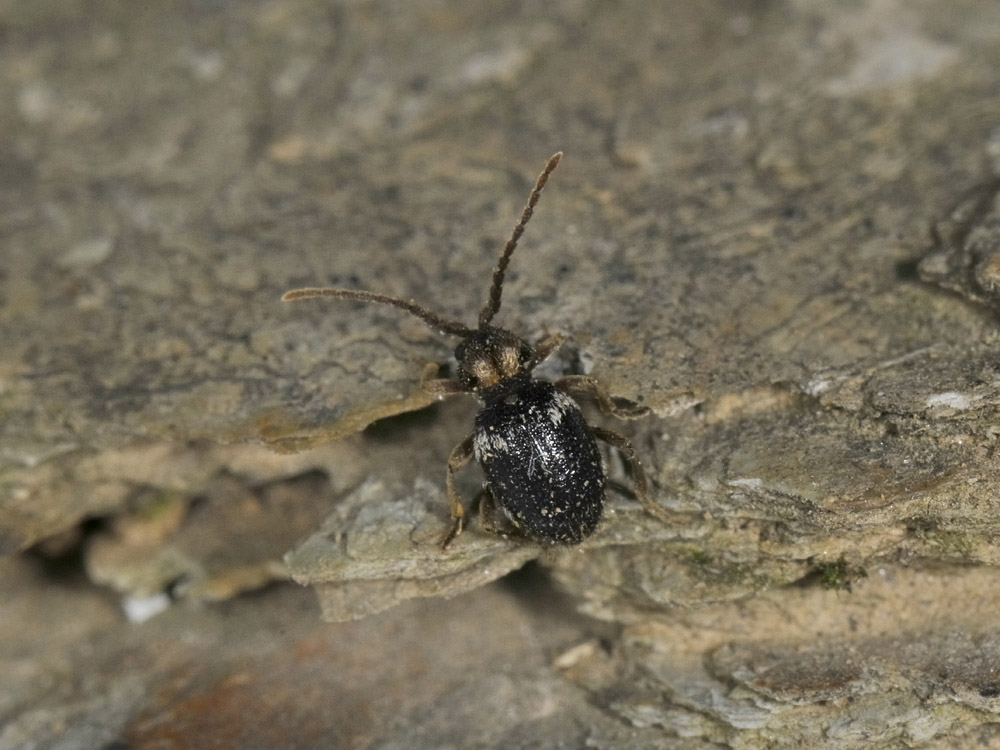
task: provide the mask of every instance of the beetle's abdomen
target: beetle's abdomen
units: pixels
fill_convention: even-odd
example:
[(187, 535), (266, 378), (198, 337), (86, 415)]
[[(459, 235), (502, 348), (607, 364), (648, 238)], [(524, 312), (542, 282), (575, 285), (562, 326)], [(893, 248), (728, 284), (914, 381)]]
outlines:
[(474, 451), (495, 499), (515, 526), (526, 535), (538, 541), (557, 544), (577, 544), (592, 533), (601, 517), (604, 495), (605, 473), (596, 441), (577, 404), (549, 382), (526, 379), (490, 395), (476, 419)]

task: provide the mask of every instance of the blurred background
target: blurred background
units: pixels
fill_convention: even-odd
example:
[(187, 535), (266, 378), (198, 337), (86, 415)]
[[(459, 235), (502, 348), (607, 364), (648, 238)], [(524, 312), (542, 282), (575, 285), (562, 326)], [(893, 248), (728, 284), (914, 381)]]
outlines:
[[(130, 4), (66, 1), (0, 4), (0, 635), (0, 748), (827, 747), (1000, 747), (996, 437), (1000, 415), (996, 314), (1000, 273), (1000, 7), (994, 2), (813, 1), (622, 2), (181, 2)], [(337, 301), (279, 302), (288, 288), (337, 285), (408, 297), (472, 325), (485, 296), (491, 268), (548, 156), (565, 152), (514, 257), (497, 322), (532, 341), (560, 330), (568, 342), (539, 375), (588, 374), (647, 413), (625, 426), (654, 483), (654, 500), (677, 518), (671, 526), (643, 514), (615, 455), (605, 525), (581, 549), (551, 550), (489, 537), (474, 523), (445, 556), (435, 546), (448, 522), (444, 461), (473, 423), (473, 399), (432, 404), (418, 384), (428, 362), (450, 372), (453, 342), (397, 310)], [(461, 479), (468, 498), (482, 481), (473, 467)]]

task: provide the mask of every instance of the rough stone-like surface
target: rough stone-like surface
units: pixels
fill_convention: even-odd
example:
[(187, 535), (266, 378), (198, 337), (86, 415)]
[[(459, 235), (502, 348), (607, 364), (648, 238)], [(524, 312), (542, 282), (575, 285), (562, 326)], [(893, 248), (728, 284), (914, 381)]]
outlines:
[[(0, 611), (4, 637), (0, 644), (0, 716), (0, 748), (135, 748), (239, 747), (248, 749), (338, 747), (527, 747), (544, 738), (575, 746), (642, 748), (667, 746), (660, 730), (629, 727), (611, 713), (590, 705), (579, 688), (563, 678), (551, 661), (575, 645), (583, 632), (597, 639), (603, 632), (573, 613), (569, 601), (533, 586), (531, 577), (503, 587), (494, 586), (451, 601), (421, 601), (360, 622), (333, 626), (319, 621), (311, 594), (285, 586), (203, 609), (179, 606), (139, 626), (124, 622), (108, 597), (71, 579), (54, 586), (32, 563), (6, 561), (0, 586), (6, 604)], [(45, 632), (45, 648), (39, 648), (39, 631)]]
[(449, 525), (442, 524), (440, 509), (447, 505), (442, 488), (420, 480), (414, 487), (389, 489), (380, 481), (366, 483), (342, 501), (321, 527), (285, 557), (292, 578), (300, 583), (317, 585), (325, 618), (336, 621), (353, 619), (377, 612), (408, 598), (428, 596), (453, 596), (499, 578), (538, 556), (551, 565), (559, 565), (562, 560), (586, 557), (591, 550), (627, 545), (646, 544), (659, 539), (676, 539), (698, 534), (689, 527), (671, 528), (644, 513), (638, 504), (606, 508), (607, 520), (593, 536), (577, 547), (561, 549), (541, 549), (536, 545), (502, 539), (482, 533), (463, 533), (443, 553), (438, 545)]
[[(0, 644), (0, 747), (183, 747), (193, 743), (269, 747), (572, 747), (1000, 745), (996, 613), (1000, 410), (997, 268), (1000, 161), (1000, 6), (990, 0), (728, 3), (291, 2), (223, 4), (23, 3), (0, 7), (0, 341)], [(614, 483), (603, 525), (580, 549), (548, 550), (489, 537), (474, 522), (445, 555), (436, 547), (449, 521), (443, 490), (445, 457), (472, 426), (471, 400), (432, 405), (418, 384), (427, 362), (450, 369), (451, 342), (398, 310), (341, 302), (280, 303), (282, 291), (306, 285), (346, 285), (416, 299), (472, 324), (493, 263), (546, 156), (566, 152), (513, 259), (499, 321), (532, 340), (560, 330), (569, 341), (540, 374), (587, 373), (648, 412), (621, 429), (633, 439), (671, 524), (649, 517), (629, 496), (627, 471), (609, 455)], [(325, 620), (368, 620), (324, 625), (286, 577), (315, 586)], [(473, 498), (479, 481), (473, 469), (459, 477), (463, 496)], [(494, 581), (533, 559), (518, 585)]]

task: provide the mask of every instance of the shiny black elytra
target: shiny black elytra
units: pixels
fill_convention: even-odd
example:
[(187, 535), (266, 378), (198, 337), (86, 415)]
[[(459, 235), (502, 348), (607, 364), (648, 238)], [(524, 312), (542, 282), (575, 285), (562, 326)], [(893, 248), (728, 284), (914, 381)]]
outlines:
[(480, 312), (476, 329), (440, 316), (417, 303), (368, 291), (327, 288), (307, 288), (287, 292), (282, 299), (288, 301), (320, 297), (333, 297), (385, 304), (404, 309), (443, 334), (462, 338), (454, 353), (459, 366), (459, 380), (435, 379), (436, 365), (428, 365), (421, 383), (424, 390), (439, 397), (472, 391), (483, 403), (475, 421), (475, 429), (451, 452), (447, 466), (447, 487), (452, 523), (440, 546), (444, 550), (466, 525), (466, 510), (455, 486), (454, 474), (474, 455), (486, 477), (480, 508), (481, 524), (488, 531), (506, 537), (524, 537), (544, 544), (573, 545), (592, 535), (603, 513), (606, 474), (596, 440), (601, 439), (620, 451), (631, 465), (636, 495), (651, 514), (664, 518), (664, 511), (647, 497), (647, 478), (629, 440), (615, 432), (588, 425), (570, 392), (594, 396), (605, 412), (626, 416), (592, 377), (569, 376), (552, 383), (533, 379), (531, 371), (565, 341), (561, 334), (549, 335), (533, 347), (508, 330), (490, 324), (499, 309), (506, 268), (546, 183), (562, 157), (562, 152), (554, 154), (547, 162), (494, 269), (488, 300)]

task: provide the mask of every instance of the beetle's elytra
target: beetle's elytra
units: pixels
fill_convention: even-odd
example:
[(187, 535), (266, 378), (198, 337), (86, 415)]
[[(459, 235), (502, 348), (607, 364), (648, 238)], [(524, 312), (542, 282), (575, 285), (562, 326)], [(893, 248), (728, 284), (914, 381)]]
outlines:
[(602, 513), (605, 477), (601, 456), (593, 433), (575, 402), (551, 383), (532, 379), (527, 373), (496, 386), (476, 418), (473, 446), (475, 458), (483, 469), (491, 501), (500, 507), (488, 509), (498, 517), (493, 529), (500, 532), (505, 518), (517, 529), (535, 540), (565, 544), (577, 544), (594, 531)]
[(455, 350), (459, 380), (433, 378), (437, 368), (430, 364), (421, 383), (426, 391), (440, 397), (469, 391), (483, 403), (475, 421), (475, 429), (452, 451), (447, 464), (447, 487), (452, 523), (441, 543), (442, 550), (466, 527), (466, 508), (455, 486), (455, 473), (474, 456), (486, 476), (480, 507), (481, 524), (488, 531), (506, 537), (524, 537), (544, 544), (571, 545), (580, 542), (594, 532), (603, 512), (606, 473), (597, 444), (599, 438), (621, 451), (632, 467), (636, 495), (651, 513), (664, 518), (664, 511), (647, 497), (647, 478), (628, 440), (615, 432), (588, 425), (571, 392), (594, 396), (606, 412), (621, 415), (606, 392), (591, 377), (569, 376), (552, 383), (532, 378), (532, 370), (564, 342), (561, 334), (549, 335), (533, 347), (510, 331), (490, 324), (500, 307), (506, 268), (544, 187), (563, 156), (561, 151), (550, 158), (539, 176), (521, 216), (497, 261), (487, 299), (475, 328), (441, 316), (414, 302), (367, 291), (332, 288), (307, 288), (286, 292), (283, 301), (330, 297), (386, 304), (404, 309), (443, 334), (462, 338)]

